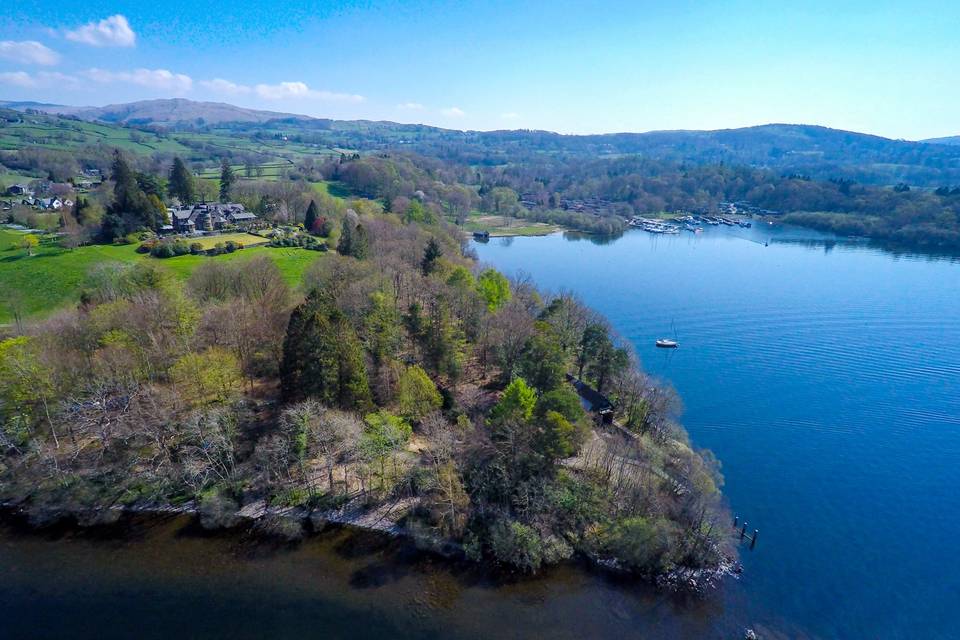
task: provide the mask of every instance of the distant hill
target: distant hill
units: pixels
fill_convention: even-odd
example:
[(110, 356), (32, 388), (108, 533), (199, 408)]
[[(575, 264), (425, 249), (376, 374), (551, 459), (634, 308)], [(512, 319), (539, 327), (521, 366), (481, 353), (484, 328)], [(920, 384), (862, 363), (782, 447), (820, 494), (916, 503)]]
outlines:
[(266, 134), (306, 148), (351, 149), (362, 151), (407, 150), (465, 164), (500, 164), (524, 160), (544, 160), (556, 155), (592, 158), (634, 154), (682, 163), (744, 165), (819, 179), (846, 179), (868, 184), (894, 184), (902, 182), (916, 186), (960, 185), (960, 136), (915, 142), (803, 124), (769, 124), (743, 128), (706, 131), (680, 130), (588, 135), (567, 135), (537, 130), (461, 131), (424, 125), (377, 121), (345, 121), (245, 108), (223, 103), (193, 101), (179, 98), (150, 100), (99, 107), (74, 107), (33, 102), (0, 103), (8, 108), (40, 111), (120, 126), (161, 127), (170, 131), (213, 132), (232, 137), (261, 138)]
[(54, 109), (72, 109), (75, 107), (69, 107), (62, 105), (29, 101), (0, 101), (0, 107), (22, 111), (30, 109), (41, 111), (50, 111)]
[(960, 135), (955, 136), (936, 138), (924, 140), (923, 142), (934, 144), (951, 145), (960, 145)]
[(32, 109), (49, 113), (75, 116), (87, 120), (132, 125), (161, 125), (200, 124), (213, 125), (227, 122), (250, 123), (262, 123), (279, 119), (310, 120), (308, 116), (277, 112), (249, 109), (223, 103), (202, 102), (177, 98), (148, 100), (129, 103), (107, 105), (102, 107), (78, 107), (30, 102), (20, 102), (0, 103), (1, 106), (18, 110)]

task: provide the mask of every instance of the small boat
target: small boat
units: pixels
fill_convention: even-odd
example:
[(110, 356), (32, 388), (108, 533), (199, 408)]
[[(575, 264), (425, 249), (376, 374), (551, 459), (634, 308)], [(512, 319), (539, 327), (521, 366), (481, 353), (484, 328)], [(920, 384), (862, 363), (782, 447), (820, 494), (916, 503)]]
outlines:
[(662, 338), (656, 340), (655, 345), (659, 348), (677, 348), (680, 344), (675, 340)]

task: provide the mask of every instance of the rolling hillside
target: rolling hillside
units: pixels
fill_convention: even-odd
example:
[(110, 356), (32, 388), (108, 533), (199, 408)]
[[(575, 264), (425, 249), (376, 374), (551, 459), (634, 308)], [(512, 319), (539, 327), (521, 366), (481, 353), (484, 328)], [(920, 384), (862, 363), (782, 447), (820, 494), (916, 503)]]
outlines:
[[(960, 185), (960, 137), (915, 142), (803, 124), (770, 124), (744, 128), (708, 131), (686, 130), (590, 135), (564, 135), (546, 131), (520, 130), (477, 132), (382, 121), (342, 121), (244, 108), (222, 103), (198, 102), (182, 99), (163, 99), (97, 107), (71, 107), (33, 103), (6, 103), (9, 108), (66, 114), (67, 118), (54, 126), (69, 135), (29, 136), (14, 141), (0, 130), (0, 148), (12, 149), (25, 143), (49, 146), (86, 144), (79, 136), (89, 133), (137, 152), (167, 151), (180, 152), (188, 145), (196, 157), (198, 145), (205, 146), (205, 155), (216, 155), (217, 148), (254, 150), (266, 159), (335, 152), (340, 149), (366, 151), (407, 150), (456, 162), (485, 165), (541, 159), (555, 155), (591, 158), (615, 155), (636, 154), (656, 159), (697, 164), (724, 163), (757, 167), (785, 174), (798, 174), (817, 179), (846, 179), (868, 184), (894, 184), (903, 182), (916, 186)], [(126, 143), (128, 127), (149, 128), (133, 136), (140, 142)], [(110, 130), (81, 131), (85, 126), (123, 125)]]

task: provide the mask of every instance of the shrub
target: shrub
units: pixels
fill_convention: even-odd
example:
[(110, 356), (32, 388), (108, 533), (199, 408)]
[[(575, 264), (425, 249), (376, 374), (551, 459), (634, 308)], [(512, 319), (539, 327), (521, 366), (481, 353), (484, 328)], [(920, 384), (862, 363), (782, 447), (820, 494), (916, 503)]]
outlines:
[(516, 521), (500, 521), (491, 528), (489, 540), (492, 552), (497, 560), (502, 563), (530, 573), (535, 572), (542, 565), (544, 558), (544, 545), (539, 535), (533, 528)]
[(662, 518), (650, 519), (638, 517), (623, 520), (599, 534), (599, 541), (602, 550), (631, 568), (642, 572), (661, 573), (668, 571), (674, 566), (673, 552), (681, 546), (679, 542), (680, 533), (674, 524)]
[(237, 245), (234, 241), (230, 240), (225, 243), (224, 247), (226, 252), (228, 253), (232, 253), (237, 250)]
[(189, 245), (191, 255), (199, 255), (203, 253), (204, 249), (202, 244), (198, 242), (194, 242)]
[(158, 258), (168, 258), (176, 256), (185, 255), (191, 252), (190, 246), (184, 240), (176, 239), (178, 240), (156, 242), (152, 245), (149, 251), (152, 256)]
[(421, 367), (414, 365), (404, 370), (401, 374), (398, 381), (398, 390), (400, 413), (409, 419), (418, 420), (428, 413), (439, 408), (442, 403), (442, 398), (435, 384)]
[(201, 526), (205, 529), (231, 528), (239, 522), (239, 518), (237, 514), (240, 505), (231, 497), (220, 491), (212, 491), (200, 496), (198, 509)]
[(171, 246), (170, 243), (158, 243), (151, 248), (150, 253), (153, 257), (164, 259), (172, 257), (175, 255)]

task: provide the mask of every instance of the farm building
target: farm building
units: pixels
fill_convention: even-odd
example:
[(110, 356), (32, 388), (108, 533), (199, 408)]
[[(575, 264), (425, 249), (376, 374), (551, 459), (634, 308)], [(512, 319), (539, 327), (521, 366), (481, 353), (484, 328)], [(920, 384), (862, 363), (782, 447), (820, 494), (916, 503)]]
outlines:
[(233, 203), (204, 203), (170, 209), (169, 211), (174, 230), (179, 233), (188, 233), (196, 231), (211, 231), (229, 225), (241, 225), (256, 220), (257, 216), (245, 210), (243, 204)]

